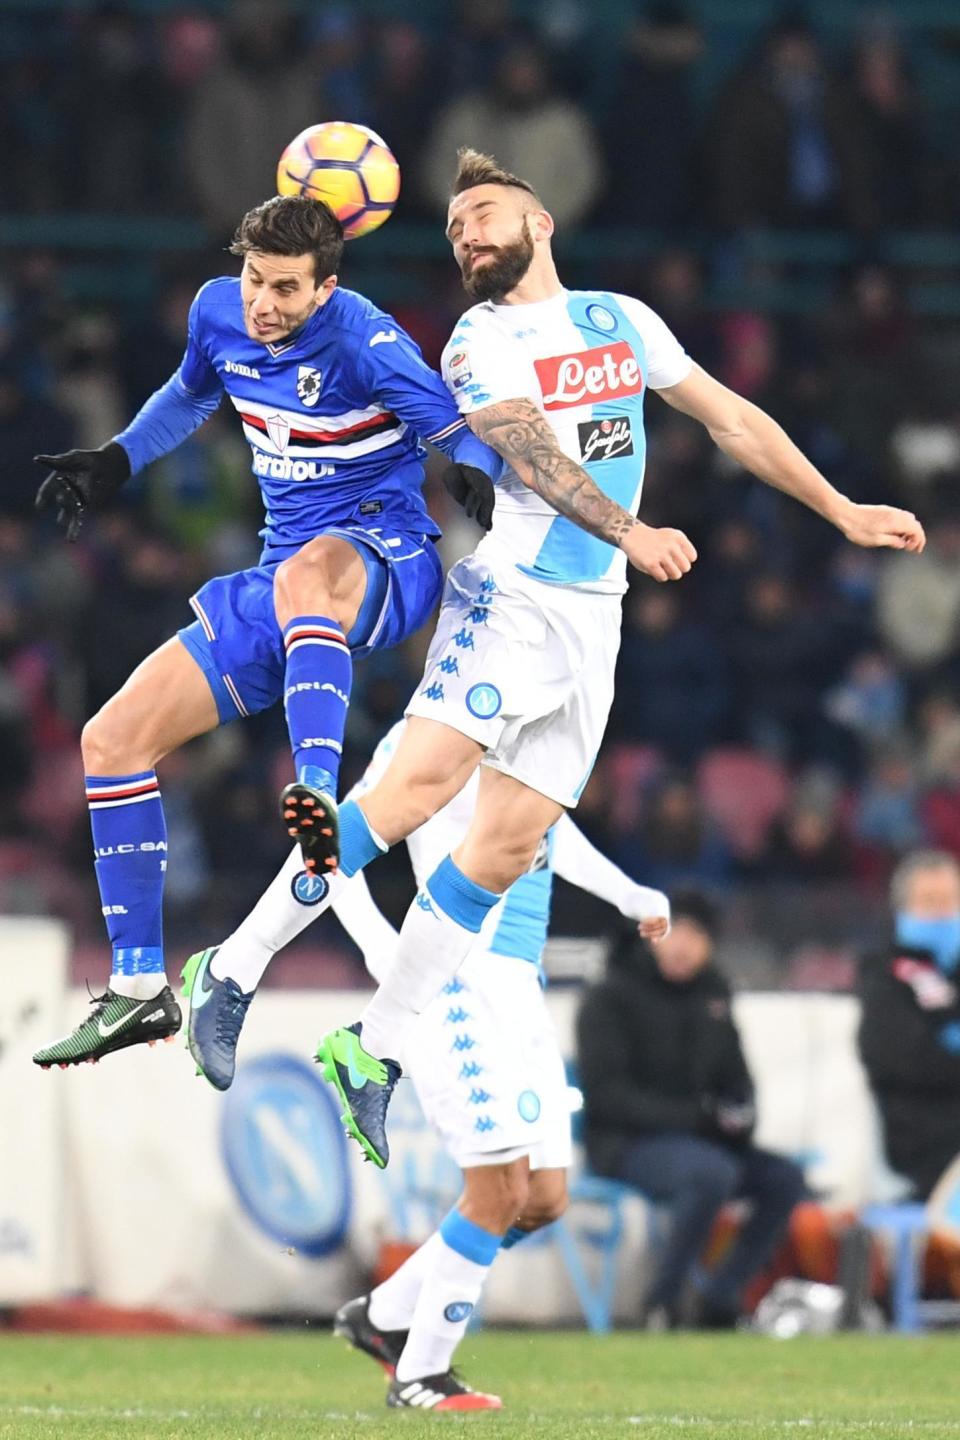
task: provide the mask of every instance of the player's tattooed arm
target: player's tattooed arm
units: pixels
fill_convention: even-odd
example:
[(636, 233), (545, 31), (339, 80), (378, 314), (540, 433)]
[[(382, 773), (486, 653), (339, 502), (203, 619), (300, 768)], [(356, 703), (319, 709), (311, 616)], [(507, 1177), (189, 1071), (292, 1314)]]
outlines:
[(648, 527), (603, 492), (583, 468), (563, 452), (541, 411), (529, 400), (519, 398), (487, 406), (466, 417), (472, 431), (505, 458), (522, 482), (541, 496), (552, 508), (592, 535), (622, 549), (633, 566), (659, 581), (681, 579), (697, 558), (695, 549), (682, 531)]
[(504, 457), (521, 480), (559, 512), (593, 535), (619, 547), (627, 532), (640, 523), (633, 515), (603, 493), (584, 469), (563, 452), (541, 411), (530, 400), (517, 399), (490, 405), (466, 417), (473, 432)]

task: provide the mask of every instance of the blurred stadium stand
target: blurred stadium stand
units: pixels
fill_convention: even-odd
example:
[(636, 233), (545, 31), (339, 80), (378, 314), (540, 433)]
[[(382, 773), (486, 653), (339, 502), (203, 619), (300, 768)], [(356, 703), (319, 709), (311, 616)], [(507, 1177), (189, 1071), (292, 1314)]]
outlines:
[[(690, 0), (689, 4), (539, 3), (199, 4), (0, 4), (0, 140), (0, 455), (0, 911), (65, 915), (78, 935), (75, 973), (99, 973), (100, 922), (79, 785), (78, 728), (144, 654), (188, 618), (184, 600), (204, 575), (245, 565), (256, 552), (257, 498), (241, 436), (223, 415), (145, 476), (69, 550), (32, 512), (34, 451), (102, 443), (177, 365), (192, 290), (231, 263), (223, 253), (243, 186), (255, 199), (272, 191), (272, 173), (252, 161), (250, 134), (273, 156), (290, 134), (274, 133), (278, 85), (301, 98), (298, 125), (338, 115), (378, 127), (401, 158), (405, 187), (396, 218), (346, 254), (343, 279), (396, 313), (434, 362), (464, 302), (425, 177), (426, 158), (457, 128), (459, 102), (474, 95), (477, 117), (495, 113), (507, 163), (528, 141), (526, 118), (575, 120), (597, 170), (557, 247), (568, 284), (630, 290), (657, 307), (703, 365), (769, 410), (843, 491), (916, 508), (930, 531), (929, 552), (905, 574), (897, 556), (853, 552), (820, 522), (721, 463), (699, 430), (652, 400), (645, 519), (684, 527), (702, 554), (694, 575), (668, 597), (639, 580), (628, 599), (616, 705), (604, 750), (579, 812), (591, 838), (649, 883), (703, 882), (730, 899), (725, 958), (740, 984), (846, 989), (857, 949), (880, 938), (883, 884), (899, 853), (926, 839), (960, 853), (960, 153), (960, 16), (952, 0), (901, 0), (889, 7), (825, 0), (804, 7), (809, 26), (764, 0)], [(163, 780), (171, 834), (167, 931), (175, 949), (221, 937), (284, 856), (273, 801), (288, 760), (280, 715), (209, 736), (166, 764)], [(417, 681), (425, 637), (358, 667), (346, 773), (352, 778)], [(336, 983), (357, 977), (360, 965), (331, 919), (275, 975)], [(558, 887), (557, 933), (598, 935), (610, 916)], [(399, 856), (372, 882), (389, 914), (401, 914), (411, 889)], [(756, 139), (777, 132), (785, 149), (780, 192), (737, 183), (772, 169)], [(211, 826), (205, 797), (231, 779), (229, 843)], [(452, 559), (472, 539), (430, 486)]]

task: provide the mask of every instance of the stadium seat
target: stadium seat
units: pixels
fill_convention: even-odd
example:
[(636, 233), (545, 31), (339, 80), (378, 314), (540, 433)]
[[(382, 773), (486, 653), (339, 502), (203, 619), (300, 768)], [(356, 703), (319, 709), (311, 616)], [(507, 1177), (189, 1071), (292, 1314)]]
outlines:
[(773, 822), (785, 806), (789, 789), (788, 776), (780, 763), (756, 751), (733, 747), (712, 750), (703, 758), (698, 769), (698, 784), (706, 811), (725, 835), (738, 858), (751, 858), (760, 851)]
[(624, 832), (634, 827), (639, 817), (644, 789), (663, 767), (663, 756), (659, 750), (649, 745), (621, 744), (612, 748), (607, 760), (607, 769), (613, 794), (610, 820), (618, 832)]
[(914, 1203), (868, 1205), (861, 1214), (862, 1221), (871, 1230), (891, 1235), (893, 1242), (891, 1257), (890, 1302), (894, 1329), (901, 1333), (917, 1333), (925, 1329), (924, 1316), (926, 1307), (919, 1297), (922, 1268), (922, 1243), (928, 1232), (928, 1218), (926, 1205)]
[[(549, 1229), (565, 1266), (588, 1328), (593, 1333), (606, 1334), (612, 1327), (617, 1283), (621, 1268), (621, 1254), (624, 1231), (624, 1205), (631, 1199), (640, 1199), (647, 1207), (648, 1234), (651, 1249), (660, 1242), (665, 1215), (648, 1197), (626, 1184), (584, 1172), (574, 1179), (569, 1190), (571, 1207), (588, 1206), (604, 1214), (604, 1224), (577, 1224), (570, 1211)], [(594, 1267), (584, 1263), (583, 1246), (598, 1254), (599, 1268), (596, 1280), (592, 1279), (590, 1272)]]

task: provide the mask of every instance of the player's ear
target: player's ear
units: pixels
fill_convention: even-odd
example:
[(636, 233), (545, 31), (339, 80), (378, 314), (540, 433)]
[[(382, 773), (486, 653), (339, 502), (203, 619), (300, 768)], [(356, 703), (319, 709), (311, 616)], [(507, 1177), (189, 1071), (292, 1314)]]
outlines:
[(552, 237), (555, 228), (553, 218), (547, 211), (533, 211), (529, 216), (531, 231), (534, 240), (548, 240)]
[(318, 285), (316, 292), (319, 305), (325, 304), (329, 299), (338, 284), (338, 276), (335, 274), (329, 276)]

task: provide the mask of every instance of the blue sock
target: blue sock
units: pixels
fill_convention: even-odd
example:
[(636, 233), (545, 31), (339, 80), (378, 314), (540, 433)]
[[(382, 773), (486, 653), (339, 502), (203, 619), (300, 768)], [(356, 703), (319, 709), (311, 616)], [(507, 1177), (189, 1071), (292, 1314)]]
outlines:
[(347, 800), (339, 810), (340, 842), (340, 870), (348, 879), (380, 855), (385, 853), (389, 847), (373, 832), (358, 804), (352, 800)]
[(517, 1226), (511, 1226), (502, 1237), (500, 1249), (505, 1250), (510, 1249), (527, 1238), (532, 1232), (523, 1230)]
[(153, 770), (133, 775), (109, 777), (87, 776), (85, 782), (94, 846), (96, 874), (113, 955), (111, 986), (119, 992), (147, 999), (165, 985), (162, 928), (162, 901), (167, 852), (165, 819), (157, 779)]
[(286, 660), (284, 698), (287, 721), (298, 780), (335, 794), (340, 765), (344, 732), (352, 678), (352, 658), (342, 630), (335, 620), (319, 616), (302, 616), (291, 620), (283, 631)]

